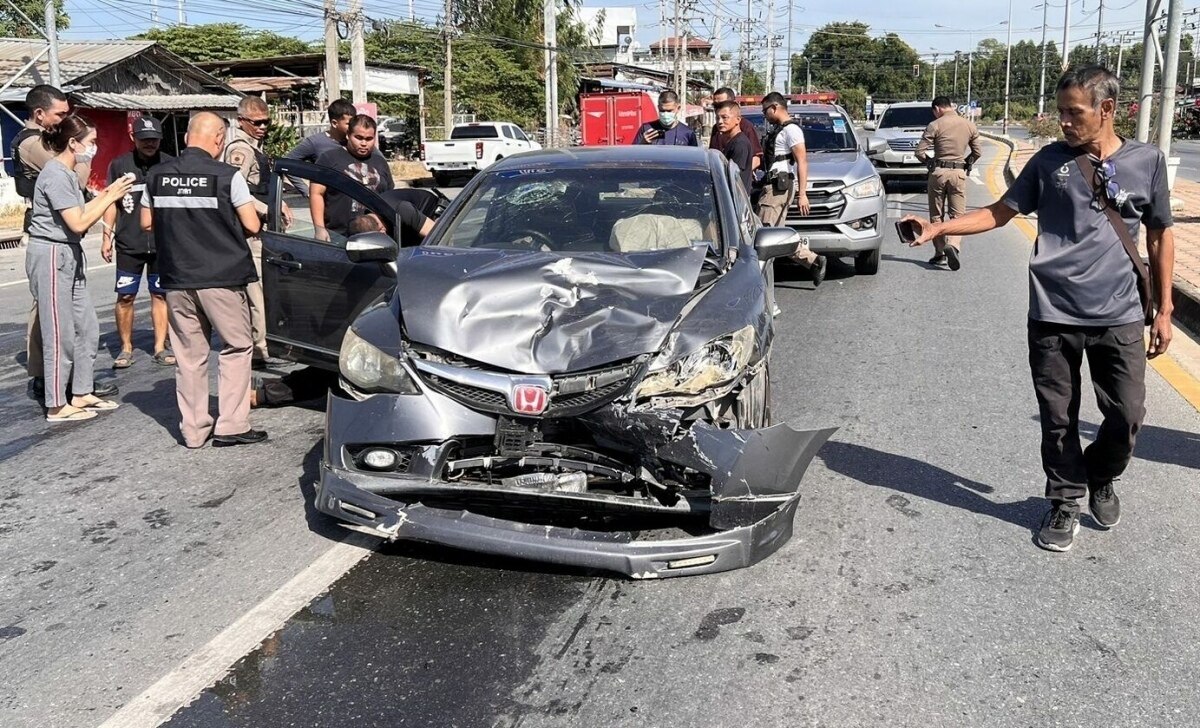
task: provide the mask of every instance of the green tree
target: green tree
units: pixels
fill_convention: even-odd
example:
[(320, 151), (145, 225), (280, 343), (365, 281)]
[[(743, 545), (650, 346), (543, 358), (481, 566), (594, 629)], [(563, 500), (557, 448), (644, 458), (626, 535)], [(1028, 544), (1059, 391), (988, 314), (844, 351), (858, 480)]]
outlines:
[(238, 23), (228, 22), (191, 26), (174, 26), (153, 29), (132, 38), (156, 41), (171, 51), (192, 62), (197, 62), (291, 55), (312, 52), (314, 46), (301, 40), (268, 31), (248, 28)]
[[(7, 2), (0, 2), (0, 33), (3, 37), (16, 38), (39, 38), (43, 37), (38, 29), (43, 27), (45, 3), (41, 0), (13, 0), (12, 5)], [(64, 0), (55, 0), (57, 30), (61, 31), (69, 27), (70, 19), (64, 8)], [(32, 26), (13, 9), (13, 4), (37, 26)]]
[(741, 76), (740, 90), (742, 95), (762, 95), (766, 93), (766, 87), (765, 80), (762, 74), (747, 66), (742, 69)]
[(814, 32), (800, 55), (793, 62), (792, 87), (803, 87), (807, 68), (804, 58), (810, 62), (813, 87), (817, 89), (865, 89), (878, 101), (911, 100), (921, 95), (921, 87), (927, 85), (918, 53), (894, 32), (877, 38), (870, 36), (870, 26), (860, 22), (838, 22), (829, 24)]

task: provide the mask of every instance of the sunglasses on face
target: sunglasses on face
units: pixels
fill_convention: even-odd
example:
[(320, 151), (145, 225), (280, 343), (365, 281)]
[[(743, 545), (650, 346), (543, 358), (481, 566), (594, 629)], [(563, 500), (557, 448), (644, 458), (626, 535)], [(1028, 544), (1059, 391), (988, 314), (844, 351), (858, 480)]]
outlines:
[(766, 114), (771, 112), (771, 111), (779, 106), (779, 104), (772, 104), (763, 108), (763, 113)]
[(247, 122), (251, 124), (256, 127), (263, 128), (269, 126), (271, 122), (271, 119), (251, 119), (247, 117), (239, 117), (240, 120)]

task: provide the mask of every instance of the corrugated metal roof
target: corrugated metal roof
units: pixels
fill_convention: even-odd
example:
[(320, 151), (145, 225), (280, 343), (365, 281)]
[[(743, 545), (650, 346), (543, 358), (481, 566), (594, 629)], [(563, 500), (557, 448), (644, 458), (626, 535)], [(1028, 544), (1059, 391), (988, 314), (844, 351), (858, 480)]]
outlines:
[(236, 77), (228, 79), (228, 84), (235, 89), (244, 93), (260, 93), (264, 91), (275, 91), (288, 90), (298, 87), (308, 87), (319, 86), (321, 82), (320, 78), (312, 77), (286, 76), (261, 76), (259, 77)]
[[(66, 84), (144, 51), (154, 45), (154, 41), (117, 40), (98, 42), (59, 42), (59, 59), (62, 82)], [(35, 56), (42, 52), (46, 45), (44, 41), (13, 39), (0, 39), (0, 74), (9, 79)], [(38, 83), (49, 82), (48, 62), (44, 54), (37, 64), (24, 74), (23, 78), (34, 78)]]
[(105, 109), (158, 111), (186, 110), (235, 109), (240, 101), (240, 96), (230, 95), (145, 95), (87, 92), (76, 92), (74, 95), (82, 106)]

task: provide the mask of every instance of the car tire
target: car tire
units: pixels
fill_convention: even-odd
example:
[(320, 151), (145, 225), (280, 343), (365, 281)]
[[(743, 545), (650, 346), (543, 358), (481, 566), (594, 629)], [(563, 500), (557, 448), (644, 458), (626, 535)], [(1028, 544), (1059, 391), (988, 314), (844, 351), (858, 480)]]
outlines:
[(438, 172), (434, 172), (433, 175), (436, 187), (445, 187), (450, 186), (452, 180), (452, 176), (446, 173)]
[(856, 275), (874, 275), (878, 272), (880, 263), (881, 249), (877, 249), (870, 251), (866, 251), (856, 254), (854, 263)]

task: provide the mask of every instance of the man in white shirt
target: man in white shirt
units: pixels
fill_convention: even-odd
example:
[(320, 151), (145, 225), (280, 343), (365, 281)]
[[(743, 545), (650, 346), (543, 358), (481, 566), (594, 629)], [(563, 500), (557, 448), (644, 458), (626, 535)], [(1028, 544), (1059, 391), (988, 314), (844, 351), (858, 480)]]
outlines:
[[(809, 202), (807, 196), (807, 164), (805, 143), (801, 127), (790, 116), (787, 99), (780, 93), (774, 92), (765, 96), (762, 101), (763, 116), (776, 127), (764, 140), (763, 148), (768, 160), (766, 175), (759, 203), (759, 214), (764, 226), (784, 226), (789, 208), (794, 197), (801, 215), (809, 215)], [(814, 253), (805, 245), (792, 259), (810, 269), (814, 287), (819, 286), (825, 277), (826, 257)]]

